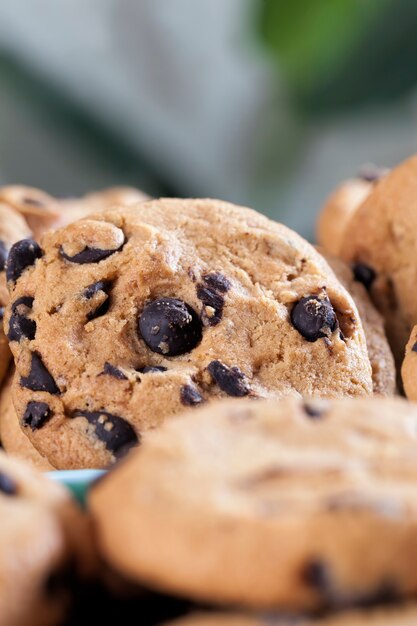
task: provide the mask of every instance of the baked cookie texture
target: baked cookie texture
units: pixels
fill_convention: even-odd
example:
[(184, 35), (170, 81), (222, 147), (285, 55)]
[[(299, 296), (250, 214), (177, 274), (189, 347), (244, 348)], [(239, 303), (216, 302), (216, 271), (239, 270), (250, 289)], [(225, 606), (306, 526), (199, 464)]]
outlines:
[(51, 471), (55, 469), (46, 458), (42, 457), (21, 429), (12, 400), (12, 394), (11, 390), (13, 377), (13, 372), (11, 372), (1, 388), (0, 395), (0, 439), (1, 445), (5, 451), (15, 457), (25, 461), (41, 471)]
[(417, 622), (417, 609), (415, 605), (394, 607), (387, 607), (374, 610), (363, 610), (344, 612), (335, 615), (314, 619), (301, 618), (278, 616), (253, 617), (236, 614), (220, 614), (212, 613), (191, 615), (165, 626), (369, 626), (414, 626)]
[(336, 256), (340, 254), (343, 239), (347, 225), (355, 212), (362, 202), (367, 198), (373, 187), (373, 182), (358, 178), (354, 178), (343, 182), (332, 192), (321, 209), (318, 217), (316, 231), (317, 242), (328, 252)]
[(155, 589), (220, 606), (230, 605), (261, 610), (299, 611), (373, 604), (416, 594), (417, 586), (417, 459), (416, 455), (417, 407), (401, 398), (366, 398), (307, 401), (289, 397), (280, 401), (223, 401), (167, 422), (148, 436), (143, 444), (90, 491), (89, 504), (103, 558), (122, 573)]
[(341, 283), (350, 294), (356, 304), (363, 327), (366, 339), (368, 354), (372, 369), (373, 390), (375, 394), (386, 396), (393, 396), (396, 391), (396, 371), (394, 358), (385, 333), (384, 320), (373, 304), (366, 289), (363, 284), (356, 280), (353, 272), (347, 264), (338, 258), (319, 250), (323, 255)]
[(408, 399), (414, 402), (417, 401), (417, 324), (413, 329), (406, 347), (404, 360), (401, 369), (401, 374), (404, 391)]
[(384, 317), (388, 338), (399, 366), (404, 358), (404, 350), (412, 329), (417, 320), (417, 299), (412, 288), (417, 278), (417, 266), (412, 260), (416, 258), (417, 250), (416, 220), (417, 212), (417, 156), (414, 156), (395, 168), (378, 182), (369, 196), (355, 213), (347, 227), (341, 252), (343, 258), (353, 264), (355, 273), (368, 289), (374, 301)]
[(148, 198), (143, 192), (130, 187), (114, 187), (91, 193), (81, 198), (59, 200), (38, 189), (21, 185), (0, 187), (0, 384), (6, 373), (11, 356), (7, 339), (3, 330), (3, 318), (4, 308), (8, 301), (8, 294), (6, 286), (5, 268), (8, 254), (13, 244), (23, 239), (31, 237), (38, 239), (46, 230), (60, 227), (87, 215), (94, 211), (115, 205), (128, 205)]
[(363, 329), (355, 304), (322, 257), (310, 245), (292, 231), (248, 209), (213, 200), (162, 199), (98, 213), (44, 236), (34, 255), (19, 251), (9, 257), (11, 299), (5, 318), (16, 363), (14, 402), (21, 425), (37, 449), (57, 468), (104, 467), (138, 443), (145, 433), (187, 406), (196, 406), (214, 398), (299, 395), (352, 396), (372, 394), (371, 371)]
[(75, 566), (74, 575), (78, 571), (87, 574), (93, 562), (88, 555), (92, 548), (85, 548), (92, 543), (86, 536), (87, 528), (86, 521), (64, 488), (50, 481), (27, 465), (0, 452), (0, 513), (1, 519), (0, 546), (0, 623), (9, 626), (51, 626), (61, 623), (70, 599), (68, 581), (68, 569)]

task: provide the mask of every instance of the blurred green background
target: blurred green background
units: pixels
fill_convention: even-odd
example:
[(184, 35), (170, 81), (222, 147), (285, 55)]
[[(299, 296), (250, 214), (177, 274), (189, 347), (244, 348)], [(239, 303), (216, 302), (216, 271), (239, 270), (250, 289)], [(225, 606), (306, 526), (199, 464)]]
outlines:
[(372, 162), (389, 167), (416, 150), (417, 90), (417, 4), (416, 0), (185, 0), (2, 0), (0, 7), (0, 183), (22, 183), (38, 186), (58, 195), (70, 196), (113, 184), (133, 184), (153, 195), (210, 196), (248, 204), (312, 237), (315, 214), (332, 187), (342, 179), (354, 175), (363, 163)]

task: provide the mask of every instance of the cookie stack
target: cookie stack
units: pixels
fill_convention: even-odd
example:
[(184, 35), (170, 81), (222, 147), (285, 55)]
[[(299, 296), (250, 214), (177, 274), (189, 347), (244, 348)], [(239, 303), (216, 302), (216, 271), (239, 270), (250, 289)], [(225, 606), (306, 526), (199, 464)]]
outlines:
[[(88, 541), (117, 580), (187, 603), (192, 609), (181, 625), (246, 624), (358, 625), (369, 623), (404, 626), (417, 621), (417, 469), (417, 406), (397, 396), (402, 387), (398, 374), (408, 341), (402, 372), (405, 393), (413, 401), (413, 372), (417, 364), (417, 304), (412, 295), (414, 237), (412, 225), (417, 208), (417, 160), (417, 156), (389, 172), (369, 168), (357, 179), (345, 183), (331, 197), (320, 214), (317, 249), (289, 229), (249, 209), (216, 200), (146, 199), (133, 189), (117, 189), (61, 202), (36, 190), (5, 188), (0, 194), (6, 217), (0, 224), (3, 255), (1, 303), (4, 307), (3, 377), (10, 348), (15, 362), (4, 382), (0, 403), (0, 437), (6, 452), (44, 470), (109, 469), (90, 490), (87, 513), (95, 531)], [(154, 613), (145, 623), (157, 623)]]

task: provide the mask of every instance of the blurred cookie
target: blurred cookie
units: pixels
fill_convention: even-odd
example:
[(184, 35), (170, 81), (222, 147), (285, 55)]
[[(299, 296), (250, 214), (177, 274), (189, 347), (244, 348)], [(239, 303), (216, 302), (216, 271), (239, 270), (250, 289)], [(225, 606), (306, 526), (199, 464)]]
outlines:
[(359, 178), (345, 181), (335, 189), (327, 199), (319, 214), (317, 224), (316, 235), (318, 244), (325, 250), (334, 255), (339, 255), (344, 234), (348, 223), (359, 206), (366, 199), (373, 187), (373, 183)]
[(44, 457), (42, 457), (21, 429), (12, 400), (11, 388), (13, 377), (13, 372), (11, 372), (8, 379), (5, 382), (0, 392), (0, 441), (2, 446), (7, 453), (15, 457), (25, 461), (32, 465), (41, 471), (50, 471), (55, 469)]
[(384, 320), (373, 304), (363, 284), (357, 281), (350, 267), (341, 260), (320, 250), (341, 283), (347, 290), (355, 301), (363, 325), (372, 372), (373, 388), (375, 394), (389, 396), (395, 395), (396, 390), (396, 372), (394, 360), (385, 332)]
[(69, 575), (71, 567), (78, 565), (82, 568), (80, 560), (82, 553), (78, 546), (88, 538), (83, 535), (87, 528), (83, 516), (71, 499), (66, 489), (48, 480), (29, 466), (0, 452), (0, 515), (1, 519), (0, 536), (0, 623), (9, 626), (52, 626), (60, 623), (67, 609), (70, 598)]
[(414, 156), (392, 170), (376, 184), (372, 192), (355, 213), (347, 227), (341, 252), (342, 257), (353, 265), (356, 278), (364, 284), (378, 308), (384, 316), (387, 335), (399, 367), (404, 357), (405, 347), (413, 327), (417, 322), (417, 296), (413, 287), (417, 280), (417, 264), (412, 260), (416, 258), (417, 248), (417, 156)]
[(219, 201), (166, 199), (103, 211), (45, 236), (30, 257), (17, 248), (9, 257), (11, 301), (5, 319), (17, 368), (14, 390), (14, 401), (20, 422), (36, 448), (57, 468), (105, 467), (139, 442), (144, 433), (187, 406), (196, 406), (218, 397), (254, 397), (292, 395), (352, 396), (372, 394), (371, 369), (361, 322), (353, 301), (320, 255), (296, 233), (250, 210)]
[(130, 206), (139, 202), (150, 199), (145, 193), (132, 187), (120, 186), (103, 189), (104, 190), (93, 192), (79, 198), (60, 200), (60, 214), (58, 218), (54, 223), (54, 228), (62, 227), (72, 222), (82, 218), (94, 212), (115, 206)]
[(51, 228), (56, 219), (59, 217), (60, 211), (59, 201), (45, 192), (36, 188), (20, 185), (9, 185), (11, 186), (0, 187), (0, 201), (16, 211), (24, 220), (35, 238), (39, 238), (39, 236), (49, 228)]
[(167, 626), (414, 626), (417, 622), (417, 607), (413, 605), (400, 606), (396, 607), (385, 607), (377, 609), (365, 609), (340, 613), (316, 619), (289, 617), (279, 617), (267, 616), (261, 617), (232, 614), (203, 613), (189, 616), (166, 625)]
[(416, 450), (417, 407), (403, 399), (373, 398), (303, 401), (289, 397), (280, 401), (247, 401), (217, 403), (165, 423), (159, 430), (149, 434), (140, 447), (90, 491), (89, 504), (102, 554), (114, 568), (152, 588), (218, 606), (232, 605), (260, 610), (308, 610), (370, 604), (417, 594), (417, 459)]
[(7, 339), (4, 332), (3, 325), (4, 308), (8, 301), (8, 292), (6, 284), (6, 263), (9, 250), (15, 242), (31, 235), (30, 230), (22, 216), (13, 209), (0, 201), (0, 385), (7, 371), (11, 356)]

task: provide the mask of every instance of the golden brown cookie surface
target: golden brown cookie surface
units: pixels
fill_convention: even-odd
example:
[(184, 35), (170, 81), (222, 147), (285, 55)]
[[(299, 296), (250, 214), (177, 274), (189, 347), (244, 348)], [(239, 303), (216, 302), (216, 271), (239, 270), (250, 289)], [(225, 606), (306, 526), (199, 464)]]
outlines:
[(27, 465), (0, 452), (0, 513), (1, 521), (0, 544), (0, 623), (9, 626), (55, 626), (61, 622), (70, 599), (69, 588), (61, 582), (68, 568), (80, 559), (79, 564), (83, 570), (84, 549), (81, 542), (92, 543), (83, 533), (87, 530), (83, 516), (71, 499), (65, 488), (51, 482)]
[[(11, 298), (5, 326), (18, 329), (11, 344), (16, 359), (17, 371), (14, 400), (19, 419), (35, 446), (57, 468), (106, 466), (149, 430), (186, 406), (195, 406), (217, 397), (254, 397), (292, 395), (354, 396), (372, 394), (371, 372), (363, 329), (354, 303), (319, 254), (297, 234), (251, 210), (214, 200), (184, 200), (166, 199), (105, 211), (44, 236), (40, 255), (10, 282)], [(24, 264), (18, 257), (15, 264), (20, 268)]]
[(417, 555), (417, 458), (415, 454), (417, 431), (417, 407), (400, 398), (368, 398), (310, 401), (289, 398), (278, 401), (229, 401), (208, 406), (168, 422), (147, 437), (139, 448), (90, 491), (89, 501), (102, 554), (116, 569), (150, 587), (203, 602), (268, 610), (303, 610), (375, 603), (416, 594), (417, 586), (415, 562)]
[(417, 281), (417, 265), (411, 261), (417, 253), (416, 219), (417, 211), (417, 156), (414, 156), (395, 168), (377, 183), (369, 196), (355, 213), (347, 228), (341, 253), (342, 257), (354, 265), (356, 275), (364, 283), (385, 319), (387, 334), (399, 367), (404, 357), (405, 347), (410, 335), (412, 327), (417, 323), (417, 298), (412, 287)]
[(341, 260), (333, 256), (321, 252), (341, 283), (347, 290), (355, 301), (363, 325), (372, 372), (373, 388), (375, 394), (387, 396), (395, 395), (396, 390), (396, 370), (394, 360), (385, 332), (384, 320), (373, 304), (363, 284), (356, 280), (350, 267)]
[(55, 469), (44, 457), (42, 457), (21, 429), (13, 404), (11, 391), (13, 372), (11, 372), (8, 379), (4, 383), (0, 392), (0, 441), (3, 448), (8, 454), (25, 461), (41, 471), (50, 471)]

